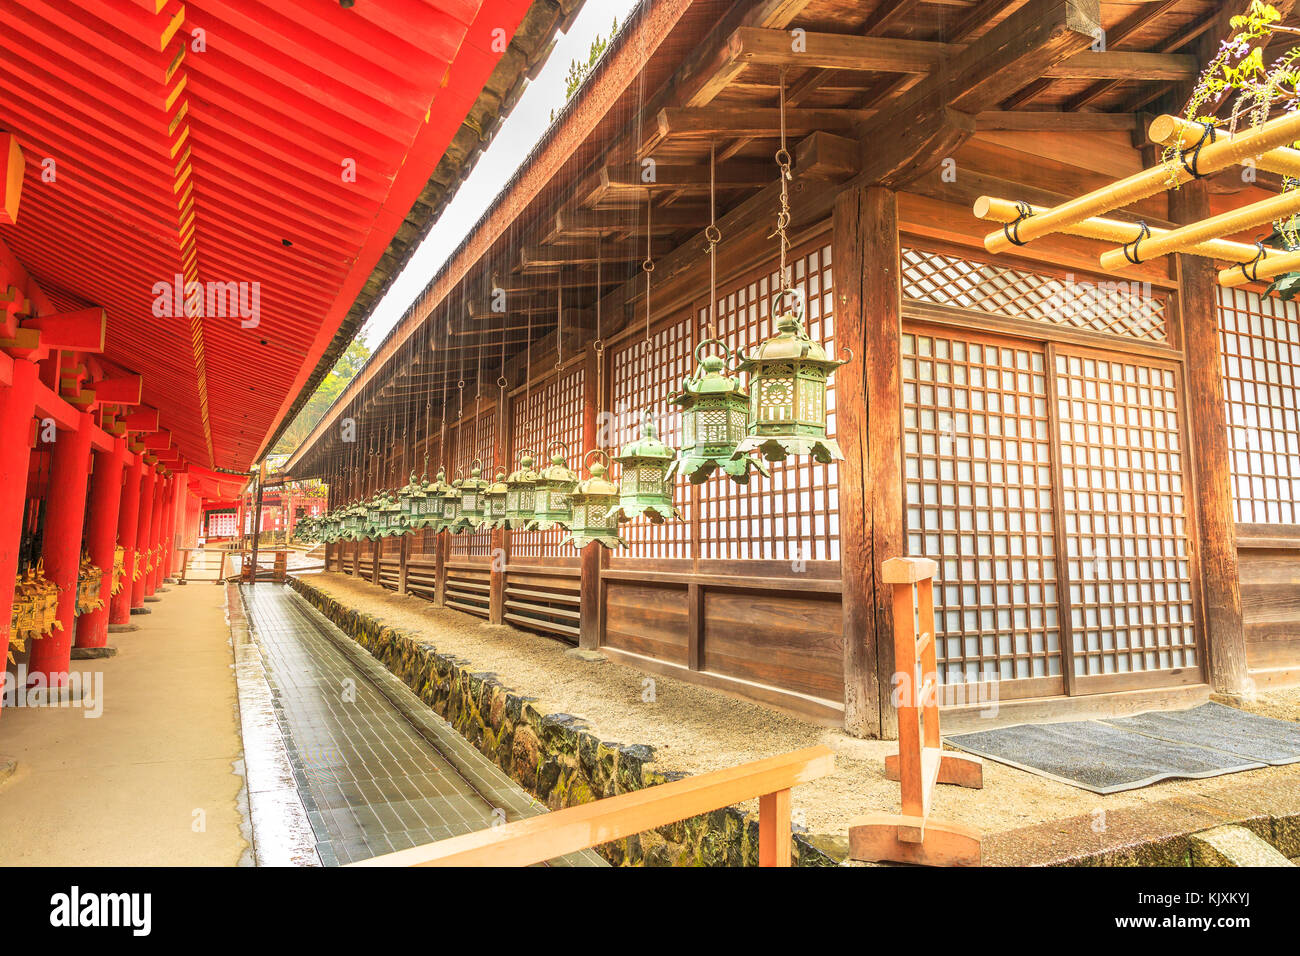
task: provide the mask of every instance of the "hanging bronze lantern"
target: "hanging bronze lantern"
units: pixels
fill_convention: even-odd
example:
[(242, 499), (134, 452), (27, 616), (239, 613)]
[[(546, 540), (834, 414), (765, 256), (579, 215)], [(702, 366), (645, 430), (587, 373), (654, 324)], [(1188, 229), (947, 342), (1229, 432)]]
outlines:
[(354, 541), (360, 540), (363, 536), (366, 516), (366, 509), (358, 502), (353, 502), (344, 508), (342, 514), (342, 537), (347, 540)]
[(486, 502), (485, 509), (486, 526), (491, 529), (497, 529), (505, 526), (506, 516), (506, 504), (508, 491), (505, 472), (498, 471), (493, 482), (484, 490), (483, 495)]
[(401, 509), (401, 525), (404, 532), (416, 528), (421, 515), (426, 497), (424, 490), (424, 483), (417, 478), (416, 474), (412, 471), (407, 485), (403, 487), (399, 493), (399, 498)]
[(791, 454), (810, 454), (816, 460), (824, 464), (843, 457), (836, 442), (826, 436), (828, 378), (832, 371), (846, 362), (828, 358), (823, 347), (808, 336), (803, 327), (803, 299), (797, 289), (785, 289), (775, 294), (771, 303), (778, 332), (760, 345), (757, 354), (742, 356), (740, 370), (750, 373), (749, 388), (751, 398), (749, 436), (737, 446), (733, 458), (757, 451), (769, 461), (781, 461)]
[(505, 526), (510, 529), (530, 529), (534, 520), (535, 486), (539, 474), (533, 469), (534, 459), (531, 452), (525, 450), (520, 459), (520, 467), (506, 478)]
[(383, 520), (380, 495), (377, 493), (364, 504), (366, 518), (364, 530), (362, 537), (371, 541), (379, 539)]
[[(710, 339), (700, 343), (695, 352), (697, 367), (693, 375), (683, 381), (681, 392), (669, 397), (669, 401), (682, 409), (683, 446), (669, 469), (669, 478), (681, 473), (695, 485), (704, 481), (719, 467), (738, 484), (748, 484), (752, 469), (766, 476), (770, 473), (761, 460), (749, 456), (733, 457), (737, 447), (748, 435), (750, 397), (737, 378), (729, 377), (724, 370), (731, 353), (720, 340)], [(701, 350), (715, 344), (722, 353), (701, 356)]]
[(433, 530), (437, 532), (443, 530), (442, 519), (446, 492), (451, 488), (446, 481), (445, 471), (439, 469), (435, 480), (425, 483), (424, 488), (425, 497), (419, 527)]
[(625, 518), (633, 518), (643, 515), (653, 523), (660, 524), (666, 519), (679, 517), (673, 502), (674, 486), (669, 477), (669, 468), (677, 456), (672, 448), (657, 438), (656, 430), (647, 409), (643, 414), (642, 437), (623, 445), (615, 459), (620, 463), (620, 513)]
[(568, 447), (560, 442), (556, 442), (550, 447), (563, 449), (563, 454), (558, 453), (552, 456), (550, 465), (538, 474), (534, 487), (534, 527), (539, 530), (546, 530), (554, 527), (569, 528), (572, 518), (572, 505), (571, 496), (578, 483), (578, 476), (567, 465)]
[(607, 548), (625, 547), (626, 543), (618, 534), (617, 526), (621, 517), (618, 487), (606, 477), (609, 461), (608, 455), (600, 449), (590, 450), (585, 459), (588, 463), (594, 454), (605, 460), (588, 464), (587, 469), (590, 477), (578, 483), (572, 495), (572, 518), (570, 543), (579, 550), (594, 541)]
[(489, 483), (481, 478), (482, 472), (481, 461), (475, 458), (470, 477), (460, 481), (460, 507), (454, 533), (473, 532), (477, 530), (484, 524), (486, 516), (486, 499), (484, 493)]
[(380, 537), (392, 537), (404, 533), (402, 507), (399, 499), (390, 492), (386, 491), (381, 494), (380, 505), (381, 516)]
[(461, 488), (462, 480), (458, 478), (454, 480), (442, 496), (443, 508), (440, 529), (456, 534), (462, 533), (463, 529), (459, 527), (461, 503)]

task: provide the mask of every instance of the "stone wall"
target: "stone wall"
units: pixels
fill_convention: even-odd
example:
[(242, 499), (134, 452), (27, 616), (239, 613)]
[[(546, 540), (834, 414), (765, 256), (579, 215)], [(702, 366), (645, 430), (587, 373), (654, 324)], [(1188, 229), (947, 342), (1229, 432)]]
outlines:
[[(655, 768), (653, 749), (645, 745), (605, 742), (579, 718), (565, 714), (542, 714), (532, 705), (536, 700), (508, 689), (491, 673), (471, 673), (465, 661), (439, 652), (430, 641), (412, 637), (372, 616), (346, 606), (300, 578), (289, 579), (292, 587), (413, 690), (426, 704), (511, 777), (553, 810), (681, 778), (682, 774)], [(758, 814), (733, 806), (596, 848), (614, 865), (692, 865), (729, 866), (757, 865)], [(796, 866), (839, 865), (833, 848), (815, 846), (816, 836), (796, 831), (792, 851)]]

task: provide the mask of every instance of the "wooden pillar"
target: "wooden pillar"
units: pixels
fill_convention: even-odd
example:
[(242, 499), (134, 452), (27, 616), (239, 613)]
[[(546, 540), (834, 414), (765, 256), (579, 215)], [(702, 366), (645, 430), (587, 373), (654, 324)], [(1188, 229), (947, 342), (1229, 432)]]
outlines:
[(0, 653), (7, 651), (12, 614), (15, 579), (18, 571), (21, 531), (30, 459), (37, 368), (33, 363), (25, 360), (14, 360), (11, 385), (0, 386)]
[(118, 525), (118, 544), (124, 548), (124, 578), (120, 592), (112, 597), (109, 618), (110, 625), (128, 625), (133, 593), (132, 572), (134, 567), (144, 467), (140, 454), (129, 455), (121, 492)]
[(854, 361), (835, 372), (837, 436), (846, 459), (839, 464), (840, 556), (842, 577), (845, 731), (856, 736), (897, 737), (897, 717), (892, 701), (894, 654), (890, 588), (882, 580), (881, 564), (890, 558), (903, 556), (903, 498), (901, 456), (900, 353), (902, 300), (896, 193), (874, 186), (847, 189), (836, 198), (833, 220), (833, 256), (835, 264), (836, 346), (851, 348)]
[(28, 669), (30, 675), (42, 674), (48, 687), (63, 687), (67, 682), (75, 623), (77, 589), (90, 461), (92, 420), (89, 412), (78, 414), (78, 427), (74, 430), (58, 432), (52, 455), (42, 552), (46, 578), (59, 590), (57, 619), (60, 624), (50, 634), (32, 643)]
[(152, 596), (157, 589), (160, 579), (158, 575), (159, 547), (161, 542), (166, 498), (169, 482), (166, 477), (160, 473), (155, 478), (152, 497), (152, 507), (147, 546), (154, 562), (154, 567), (144, 575), (146, 596)]
[[(1184, 417), (1190, 435), (1199, 514), (1200, 570), (1206, 641), (1205, 668), (1207, 679), (1218, 693), (1242, 695), (1248, 687), (1248, 669), (1242, 615), (1221, 355), (1219, 344), (1218, 289), (1214, 261), (1201, 257), (1177, 254), (1176, 263), (1188, 406)], [(1210, 217), (1206, 184), (1195, 181), (1169, 193), (1171, 220), (1182, 225)]]
[[(491, 531), (491, 548), (489, 606), (489, 624), (499, 625), (504, 623), (506, 573), (509, 561), (510, 531), (503, 526)], [(495, 416), (497, 430), (494, 451), (494, 468), (509, 474), (510, 457), (509, 436), (511, 429), (511, 402), (506, 389), (500, 386)], [(490, 475), (488, 480), (495, 481), (495, 475)]]
[(133, 579), (134, 566), (129, 566), (127, 570), (128, 585), (131, 593), (131, 607), (133, 612), (142, 613), (146, 588), (146, 575), (143, 569), (145, 562), (144, 556), (149, 548), (154, 485), (158, 478), (154, 467), (145, 463), (143, 467), (139, 495), (139, 504), (136, 537), (136, 559), (142, 569), (138, 579)]
[(435, 566), (434, 605), (438, 607), (444, 607), (447, 576), (447, 560), (449, 555), (450, 533), (445, 530), (436, 535), (435, 554)]
[[(579, 626), (579, 647), (586, 650), (596, 650), (601, 644), (601, 574), (608, 561), (608, 549), (593, 541), (580, 551)], [(583, 453), (597, 447), (598, 409), (600, 402), (599, 389), (602, 378), (600, 365), (605, 355), (589, 348), (585, 356), (583, 381), (584, 385), (582, 409)]]
[(88, 551), (92, 563), (103, 571), (101, 595), (102, 608), (80, 616), (77, 622), (75, 646), (79, 648), (104, 647), (107, 643), (110, 598), (115, 551), (119, 530), (119, 512), (122, 504), (123, 476), (127, 455), (125, 438), (116, 438), (110, 451), (95, 451), (94, 456), (89, 508)]
[(384, 547), (383, 542), (386, 539), (381, 538), (377, 538), (372, 541), (372, 564), (370, 578), (370, 583), (378, 585), (381, 579), (380, 574), (381, 564)]
[(411, 534), (404, 534), (400, 536), (399, 561), (399, 566), (397, 582), (397, 593), (401, 595), (407, 594), (408, 561), (410, 546)]

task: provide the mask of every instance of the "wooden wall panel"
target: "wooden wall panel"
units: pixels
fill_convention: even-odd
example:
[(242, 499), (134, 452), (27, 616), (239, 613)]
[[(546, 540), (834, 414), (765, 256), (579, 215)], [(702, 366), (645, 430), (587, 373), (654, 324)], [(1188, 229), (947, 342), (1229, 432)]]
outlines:
[(672, 587), (610, 581), (606, 583), (606, 631), (604, 643), (612, 647), (681, 665), (687, 665), (689, 648), (687, 588), (683, 586)]
[(839, 599), (812, 599), (791, 594), (730, 592), (711, 589), (704, 594), (702, 669), (828, 700), (840, 700), (843, 686), (843, 636), (840, 624), (841, 608)]
[(1286, 549), (1240, 549), (1239, 556), (1243, 618), (1247, 647), (1247, 662), (1251, 671), (1285, 668), (1300, 670), (1300, 550)]

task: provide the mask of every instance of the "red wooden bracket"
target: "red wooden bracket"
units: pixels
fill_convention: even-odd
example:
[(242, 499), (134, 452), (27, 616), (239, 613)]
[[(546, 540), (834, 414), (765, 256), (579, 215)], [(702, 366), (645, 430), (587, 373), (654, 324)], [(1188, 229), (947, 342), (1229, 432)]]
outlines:
[(141, 375), (133, 375), (119, 378), (101, 380), (93, 383), (96, 400), (102, 403), (125, 405), (139, 405), (142, 401), (143, 379)]
[(128, 415), (121, 419), (127, 430), (131, 432), (156, 432), (159, 427), (159, 414), (157, 409), (147, 408), (142, 408)]
[(35, 329), (41, 332), (41, 345), (54, 349), (99, 353), (105, 351), (107, 311), (99, 306), (86, 309), (31, 318), (23, 323), (23, 329)]

